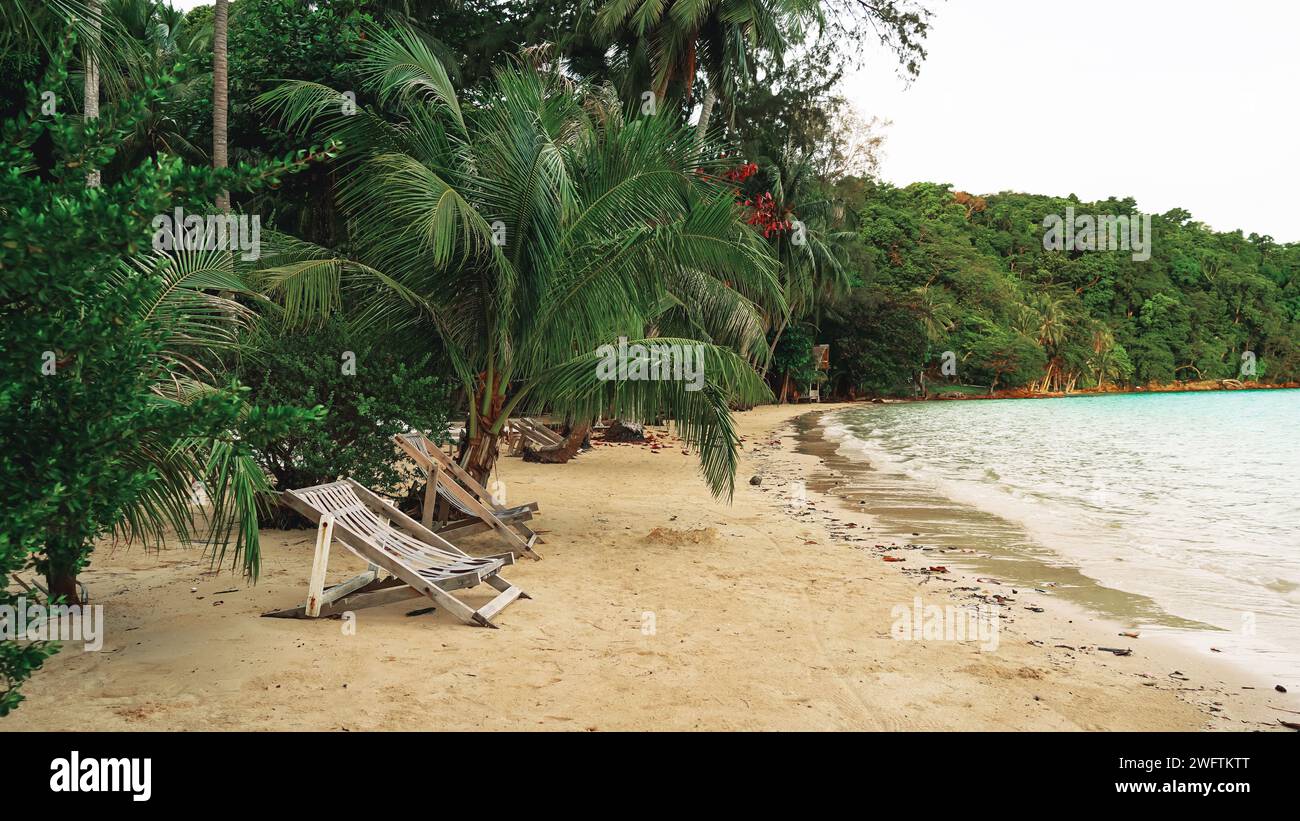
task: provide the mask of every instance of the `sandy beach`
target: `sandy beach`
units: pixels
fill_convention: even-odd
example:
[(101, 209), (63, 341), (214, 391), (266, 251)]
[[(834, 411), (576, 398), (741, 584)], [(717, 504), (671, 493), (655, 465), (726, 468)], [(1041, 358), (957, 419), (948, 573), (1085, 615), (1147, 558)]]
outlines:
[[(509, 502), (539, 501), (542, 562), (523, 561), (504, 574), (534, 598), (514, 603), (497, 618), (500, 631), (466, 627), (443, 613), (407, 615), (431, 603), (417, 598), (357, 613), (354, 635), (338, 620), (260, 619), (260, 613), (301, 603), (312, 558), (314, 531), (263, 531), (263, 578), (254, 586), (227, 571), (214, 575), (198, 549), (100, 548), (83, 578), (108, 620), (103, 652), (65, 648), (24, 688), (29, 700), (0, 724), (0, 730), (471, 730), (475, 729), (664, 730), (1120, 730), (1277, 729), (1296, 699), (1227, 665), (1155, 641), (1118, 639), (1119, 628), (1047, 595), (977, 583), (956, 557), (928, 558), (919, 550), (880, 551), (873, 544), (899, 542), (885, 533), (854, 542), (836, 536), (874, 526), (870, 517), (810, 491), (807, 504), (789, 505), (788, 483), (824, 470), (815, 454), (798, 453), (791, 421), (810, 407), (766, 406), (735, 416), (746, 442), (733, 503), (713, 500), (699, 475), (697, 458), (674, 446), (600, 445), (567, 465), (540, 465), (504, 458), (499, 463)], [(892, 608), (921, 598), (926, 605), (970, 604), (956, 593), (964, 585), (1015, 599), (999, 611), (998, 647), (986, 653), (972, 642), (891, 638)], [(336, 546), (331, 562), (330, 583), (363, 569), (362, 562)], [(1122, 658), (1095, 648), (1122, 643), (1135, 651)], [(919, 573), (921, 566), (941, 564), (948, 573)], [(465, 594), (475, 607), (489, 594)]]

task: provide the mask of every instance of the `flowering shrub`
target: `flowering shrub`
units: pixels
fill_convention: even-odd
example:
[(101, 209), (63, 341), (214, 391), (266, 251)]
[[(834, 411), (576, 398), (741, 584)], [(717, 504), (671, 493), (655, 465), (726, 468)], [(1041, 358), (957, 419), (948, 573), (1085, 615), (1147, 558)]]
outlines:
[(787, 218), (791, 215), (790, 209), (779, 208), (770, 192), (764, 192), (756, 198), (747, 199), (741, 204), (752, 211), (746, 222), (755, 226), (762, 232), (764, 237), (769, 239), (793, 228), (793, 221)]
[(733, 193), (742, 206), (750, 211), (746, 222), (760, 230), (765, 238), (769, 239), (791, 230), (793, 226), (792, 212), (789, 208), (779, 207), (770, 191), (765, 191), (753, 197), (746, 197), (740, 186), (759, 172), (759, 166), (752, 161), (742, 163), (727, 170), (721, 174), (723, 179), (736, 184)]

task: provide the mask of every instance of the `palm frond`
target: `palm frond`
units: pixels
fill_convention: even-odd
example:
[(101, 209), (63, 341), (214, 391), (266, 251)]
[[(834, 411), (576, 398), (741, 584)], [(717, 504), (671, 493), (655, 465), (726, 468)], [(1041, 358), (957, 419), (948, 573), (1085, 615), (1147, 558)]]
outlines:
[(616, 340), (611, 340), (610, 348), (577, 356), (530, 379), (520, 394), (520, 409), (538, 411), (545, 408), (580, 419), (593, 419), (605, 413), (636, 420), (651, 420), (664, 416), (672, 419), (676, 434), (699, 453), (702, 473), (713, 494), (730, 499), (733, 493), (739, 441), (730, 414), (731, 403), (752, 404), (771, 400), (771, 393), (748, 362), (729, 349), (685, 338), (651, 338), (628, 341), (626, 347), (644, 346), (657, 368), (673, 368), (676, 358), (664, 350), (690, 351), (694, 362), (699, 365), (702, 378), (698, 383), (676, 378), (658, 379), (619, 378), (616, 363), (613, 377), (599, 366), (609, 362)]

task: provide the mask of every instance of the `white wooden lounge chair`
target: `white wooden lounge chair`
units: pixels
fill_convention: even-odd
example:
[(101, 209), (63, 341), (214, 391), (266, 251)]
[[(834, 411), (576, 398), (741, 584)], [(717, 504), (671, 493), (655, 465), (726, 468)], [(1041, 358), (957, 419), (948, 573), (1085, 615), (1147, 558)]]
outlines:
[[(510, 508), (497, 504), (487, 490), (456, 462), (441, 451), (436, 444), (420, 433), (395, 435), (395, 442), (426, 474), (426, 486), (422, 518), (423, 527), (441, 534), (470, 532), (474, 529), (490, 529), (514, 552), (537, 560), (541, 557), (532, 549), (541, 539), (524, 524), (539, 508), (535, 502)], [(434, 528), (434, 508), (438, 497), (443, 498), (466, 519), (443, 523)]]
[[(268, 616), (317, 618), (423, 594), (466, 623), (495, 628), (492, 617), (518, 598), (531, 598), (500, 576), (500, 569), (515, 562), (512, 553), (473, 558), (442, 537), (429, 530), (357, 482), (349, 479), (283, 493), (280, 500), (318, 524), (316, 547), (306, 603), (302, 607), (264, 614)], [(326, 589), (324, 585), (330, 545), (336, 539), (371, 566), (366, 572)], [(450, 594), (452, 590), (475, 587), (483, 582), (500, 593), (477, 611)], [(381, 570), (392, 576), (381, 580)]]
[(510, 447), (507, 455), (514, 456), (522, 454), (525, 445), (530, 445), (537, 451), (557, 450), (566, 444), (566, 439), (542, 423), (530, 418), (520, 418), (511, 422), (511, 434), (509, 438)]

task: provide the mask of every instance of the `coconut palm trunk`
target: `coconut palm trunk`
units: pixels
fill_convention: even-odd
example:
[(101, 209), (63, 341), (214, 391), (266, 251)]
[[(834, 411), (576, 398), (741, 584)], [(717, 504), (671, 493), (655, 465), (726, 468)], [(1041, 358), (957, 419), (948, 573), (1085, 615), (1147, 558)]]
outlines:
[(700, 150), (704, 147), (707, 136), (708, 128), (712, 113), (717, 97), (714, 85), (706, 76), (706, 91), (702, 103), (700, 117), (696, 126), (696, 145)]
[(499, 452), (501, 410), (505, 399), (496, 380), (492, 379), (486, 382), (481, 390), (473, 396), (470, 411), (470, 434), (467, 438), (460, 454), (460, 463), (474, 479), (485, 486), (494, 468)]
[(789, 316), (787, 313), (782, 319), (781, 323), (769, 347), (767, 359), (763, 364), (760, 374), (761, 378), (766, 379), (771, 363), (774, 358), (776, 348), (786, 328), (789, 321)]
[[(228, 168), (228, 136), (227, 131), (228, 109), (228, 53), (227, 46), (228, 24), (228, 0), (216, 0), (214, 9), (213, 70), (213, 167), (217, 169)], [(217, 197), (217, 207), (223, 211), (230, 211), (229, 193), (224, 191)]]
[[(83, 116), (88, 121), (99, 117), (99, 95), (100, 89), (99, 60), (95, 53), (102, 35), (102, 23), (101, 0), (90, 0), (88, 7), (91, 26), (93, 30), (92, 41), (84, 51)], [(97, 168), (87, 172), (86, 184), (88, 188), (99, 187), (101, 180), (101, 173)]]

